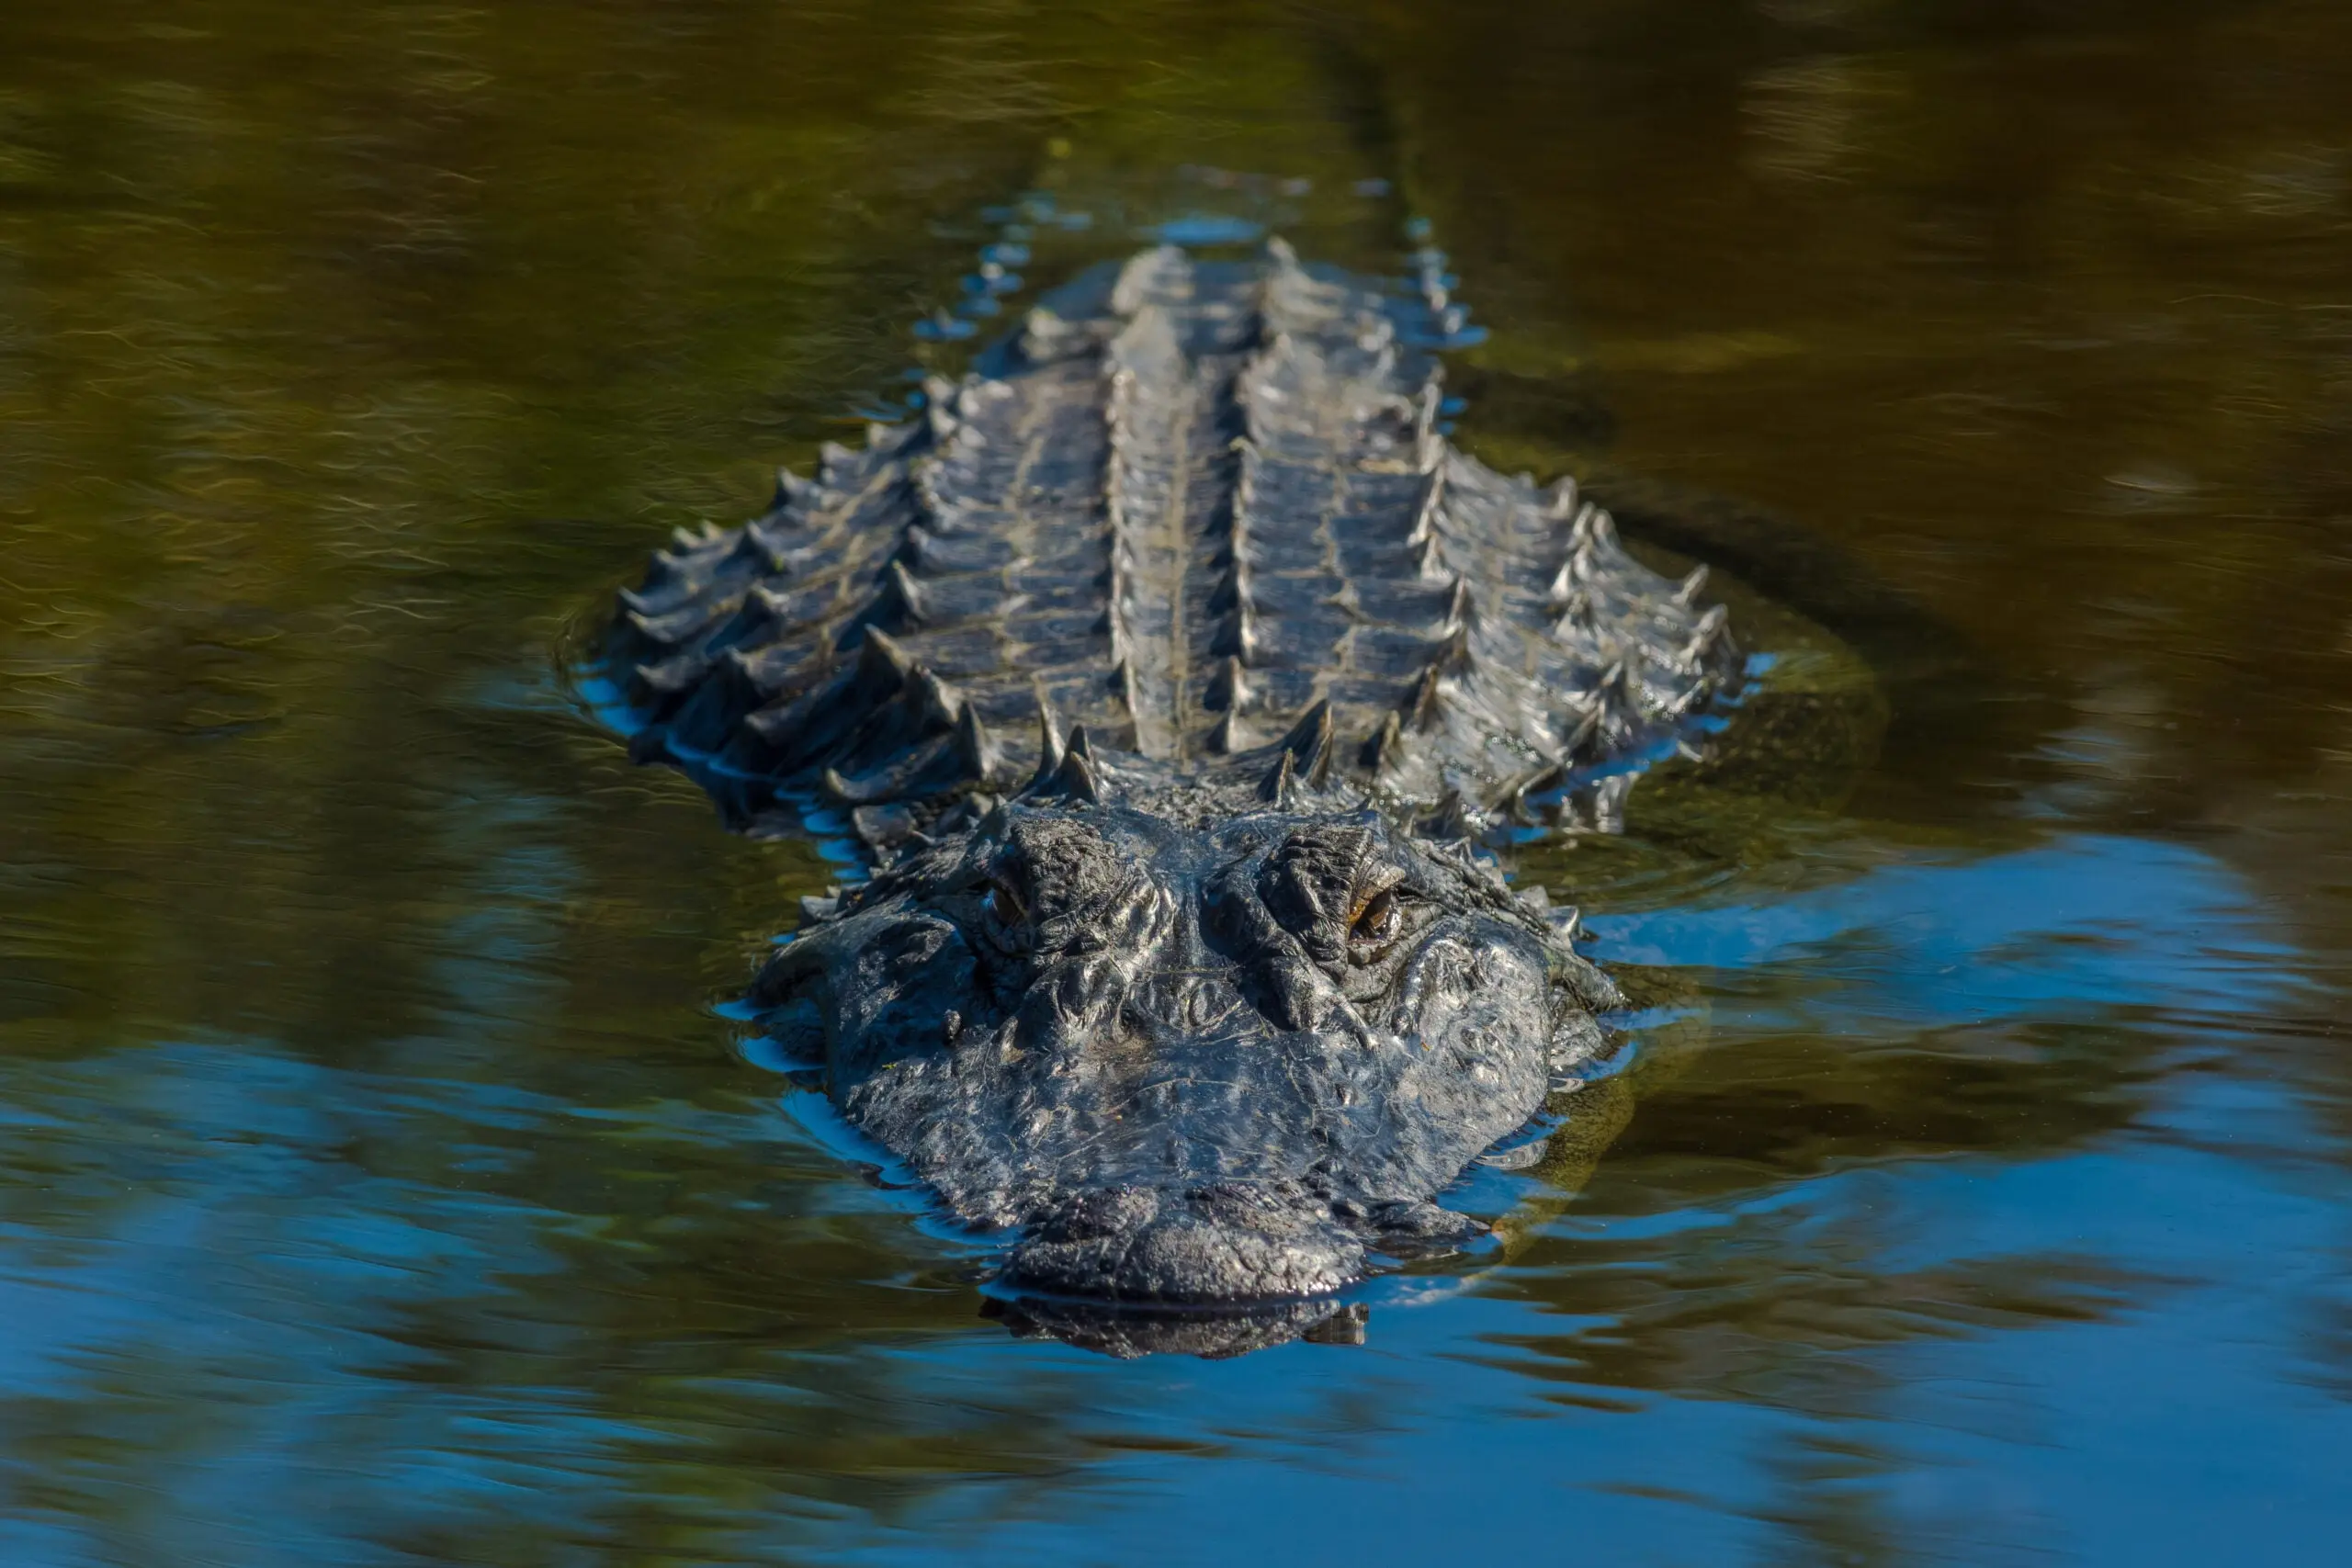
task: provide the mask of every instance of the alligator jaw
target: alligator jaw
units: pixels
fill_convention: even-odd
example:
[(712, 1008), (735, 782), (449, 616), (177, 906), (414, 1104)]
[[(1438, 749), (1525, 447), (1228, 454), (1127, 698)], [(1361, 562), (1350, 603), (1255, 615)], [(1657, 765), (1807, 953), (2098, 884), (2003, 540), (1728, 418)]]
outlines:
[(1016, 1243), (998, 1285), (1033, 1317), (1046, 1317), (1114, 1352), (1149, 1343), (1210, 1354), (1221, 1344), (1245, 1349), (1310, 1332), (1342, 1309), (1337, 1294), (1385, 1259), (1454, 1250), (1488, 1231), (1484, 1223), (1429, 1201), (1395, 1201), (1369, 1206), (1326, 1196), (1291, 1182), (1225, 1182), (1182, 1190), (1128, 1185), (1091, 1190), (1061, 1201)]
[(1035, 1223), (1012, 1253), (1002, 1281), (1013, 1292), (1090, 1299), (1105, 1305), (1160, 1308), (1214, 1305), (1235, 1308), (1329, 1295), (1365, 1272), (1365, 1241), (1312, 1193), (1286, 1183), (1223, 1182), (1182, 1191), (1131, 1184), (1087, 1190), (1060, 1201)]
[(1328, 1344), (1356, 1345), (1365, 1342), (1366, 1307), (1329, 1296), (1221, 1310), (1151, 1310), (1054, 1298), (996, 1296), (984, 1303), (983, 1315), (1001, 1319), (1018, 1336), (1047, 1335), (1078, 1347), (1125, 1359), (1169, 1352), (1222, 1359), (1298, 1339)]

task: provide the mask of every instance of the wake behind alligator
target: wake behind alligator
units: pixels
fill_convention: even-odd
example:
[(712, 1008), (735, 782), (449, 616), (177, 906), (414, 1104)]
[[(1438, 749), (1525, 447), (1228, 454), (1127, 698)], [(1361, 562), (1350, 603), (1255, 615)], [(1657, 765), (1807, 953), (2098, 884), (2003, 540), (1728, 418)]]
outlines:
[[(773, 1038), (816, 1068), (843, 1116), (898, 1155), (966, 1222), (1013, 1232), (1001, 1284), (1043, 1321), (1109, 1348), (1239, 1348), (1329, 1316), (1333, 1292), (1393, 1259), (1460, 1247), (1485, 1227), (1434, 1200), (1476, 1156), (1538, 1114), (1552, 1083), (1606, 1048), (1596, 1017), (1620, 1001), (1609, 978), (1574, 951), (1575, 914), (1509, 887), (1481, 841), (1544, 827), (1611, 828), (1640, 767), (1687, 744), (1742, 671), (1722, 607), (1702, 608), (1703, 568), (1678, 584), (1636, 562), (1575, 485), (1503, 477), (1453, 448), (1439, 429), (1445, 295), (1305, 266), (1278, 241), (1251, 261), (1209, 262), (1164, 246), (1056, 289), (959, 384), (934, 381), (922, 419), (874, 429), (865, 450), (827, 447), (815, 480), (784, 475), (773, 508), (742, 528), (681, 538), (624, 598), (606, 650), (639, 721), (636, 754), (687, 766), (742, 824), (802, 824), (817, 807), (845, 814), (875, 863), (869, 881), (807, 908), (807, 926), (759, 976), (752, 997)], [(1200, 1326), (1227, 1312), (1257, 1328)]]

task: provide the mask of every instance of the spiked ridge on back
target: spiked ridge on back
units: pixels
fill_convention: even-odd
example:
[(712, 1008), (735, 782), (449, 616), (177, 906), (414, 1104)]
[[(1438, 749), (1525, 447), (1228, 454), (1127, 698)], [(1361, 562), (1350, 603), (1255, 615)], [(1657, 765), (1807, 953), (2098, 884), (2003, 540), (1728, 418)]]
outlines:
[(828, 446), (813, 479), (784, 473), (768, 512), (741, 528), (681, 537), (622, 598), (607, 653), (647, 726), (636, 745), (762, 789), (818, 794), (868, 817), (1022, 787), (1078, 799), (1152, 799), (1204, 784), (1230, 784), (1271, 802), (1347, 784), (1464, 829), (1586, 784), (1601, 827), (1620, 809), (1628, 767), (1667, 749), (1741, 669), (1722, 607), (1701, 608), (1703, 568), (1678, 585), (1627, 555), (1606, 512), (1580, 500), (1571, 480), (1544, 491), (1457, 452), (1438, 429), (1442, 367), (1421, 349), (1444, 302), (1300, 263), (1278, 240), (1252, 263), (1205, 263), (1166, 246), (1065, 284), (957, 385), (934, 378), (922, 419), (873, 429), (863, 451)]

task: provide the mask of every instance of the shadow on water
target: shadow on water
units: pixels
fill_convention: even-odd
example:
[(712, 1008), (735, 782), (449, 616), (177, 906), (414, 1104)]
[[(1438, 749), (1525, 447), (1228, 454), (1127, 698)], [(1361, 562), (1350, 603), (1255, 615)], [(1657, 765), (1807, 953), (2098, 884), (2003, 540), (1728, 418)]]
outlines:
[[(2352, 1292), (2341, 992), (2352, 941), (2352, 21), (2319, 3), (1979, 6), (1906, 0), (1447, 7), (604, 5), (18, 4), (0, 12), (0, 1558), (20, 1563), (1196, 1561), (1204, 1519), (1244, 1561), (1596, 1551), (1657, 1562), (2309, 1561), (2342, 1537)], [(550, 650), (670, 525), (748, 513), (768, 479), (969, 350), (911, 327), (969, 299), (977, 247), (1025, 220), (1034, 282), (1166, 220), (1244, 216), (1350, 265), (1385, 265), (1408, 214), (1431, 220), (1491, 337), (1457, 356), (1465, 439), (1497, 466), (1583, 474), (1668, 550), (1715, 555), (1795, 611), (1777, 708), (1715, 763), (1645, 782), (1623, 839), (1546, 847), (1526, 867), (1575, 897), (1643, 998), (1629, 1069), (1579, 1092), (1544, 1164), (1474, 1172), (1464, 1190), (1510, 1220), (1495, 1257), (1405, 1271), (1368, 1296), (1363, 1343), (1118, 1363), (982, 1319), (984, 1254), (800, 1132), (714, 1014), (826, 864), (806, 846), (729, 839), (689, 784), (630, 766), (560, 692)]]

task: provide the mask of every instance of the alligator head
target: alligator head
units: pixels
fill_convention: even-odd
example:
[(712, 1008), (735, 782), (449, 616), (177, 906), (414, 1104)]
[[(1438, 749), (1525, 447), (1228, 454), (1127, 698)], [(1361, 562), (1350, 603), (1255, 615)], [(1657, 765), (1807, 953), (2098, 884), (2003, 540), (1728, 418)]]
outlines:
[(1484, 1150), (1536, 1113), (1558, 1063), (1589, 1055), (1600, 1039), (1591, 1013), (1616, 1001), (1611, 985), (1474, 857), (1404, 835), (1375, 812), (1253, 810), (1191, 824), (1154, 809), (1047, 802), (1011, 804), (899, 859), (769, 964), (753, 993), (777, 1041), (823, 1067), (829, 1093), (850, 1120), (904, 1156), (966, 1221), (1016, 1229), (1004, 1284), (1048, 1299), (1159, 1312), (1296, 1303), (1337, 1290), (1387, 1256), (1457, 1246), (1484, 1228), (1431, 1200)]

